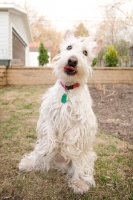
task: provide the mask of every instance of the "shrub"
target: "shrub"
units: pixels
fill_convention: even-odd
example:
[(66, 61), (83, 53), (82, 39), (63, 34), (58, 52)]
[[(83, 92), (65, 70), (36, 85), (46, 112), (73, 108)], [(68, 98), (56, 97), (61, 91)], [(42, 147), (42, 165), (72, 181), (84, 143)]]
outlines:
[(39, 66), (43, 66), (43, 65), (48, 63), (49, 61), (48, 62), (49, 56), (47, 50), (45, 48), (43, 43), (41, 42), (40, 41), (39, 54), (38, 58), (39, 64)]
[(90, 66), (94, 67), (97, 63), (98, 62), (97, 58), (94, 58), (92, 62), (92, 65)]
[(110, 45), (108, 48), (107, 52), (106, 53), (103, 57), (104, 62), (105, 60), (106, 66), (112, 67), (113, 65), (114, 67), (117, 66), (117, 65), (119, 61), (118, 55), (116, 50), (113, 45)]

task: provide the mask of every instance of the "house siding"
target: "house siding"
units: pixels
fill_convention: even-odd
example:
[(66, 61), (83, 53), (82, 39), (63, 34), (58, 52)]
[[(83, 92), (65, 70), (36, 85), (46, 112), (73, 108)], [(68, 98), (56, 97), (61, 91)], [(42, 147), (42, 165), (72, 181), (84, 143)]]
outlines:
[(8, 21), (9, 25), (8, 34), (9, 34), (8, 39), (9, 49), (8, 47), (9, 53), (9, 58), (12, 59), (12, 24), (11, 26), (12, 22), (11, 24), (10, 11), (9, 14), (9, 23)]
[(25, 25), (24, 20), (21, 15), (17, 15), (13, 13), (10, 13), (10, 17), (11, 21), (10, 23), (11, 23), (13, 27), (24, 41), (27, 45), (28, 44), (28, 40), (29, 42), (25, 29)]
[[(29, 65), (29, 49), (28, 45), (29, 43), (29, 39), (27, 35), (27, 33), (25, 27), (26, 27), (25, 18), (24, 16), (12, 13), (10, 13), (10, 23), (11, 31), (11, 35), (10, 37), (12, 41), (12, 29), (13, 27), (19, 36), (20, 36), (27, 46), (24, 48), (26, 48), (25, 51), (25, 62), (26, 66)], [(13, 52), (10, 52), (12, 56), (13, 56)], [(12, 49), (14, 47), (10, 48)], [(12, 43), (10, 44), (12, 45)]]
[(0, 12), (0, 59), (4, 60), (9, 59), (8, 48), (8, 12)]

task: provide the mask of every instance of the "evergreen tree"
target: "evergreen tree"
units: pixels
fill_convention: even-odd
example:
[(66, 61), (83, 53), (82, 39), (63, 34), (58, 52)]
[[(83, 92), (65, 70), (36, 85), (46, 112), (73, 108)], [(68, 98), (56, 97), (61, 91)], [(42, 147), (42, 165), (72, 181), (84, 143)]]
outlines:
[(110, 45), (108, 48), (108, 50), (104, 56), (103, 57), (104, 62), (105, 60), (106, 66), (112, 67), (115, 66), (113, 67), (117, 66), (117, 65), (119, 61), (118, 55), (116, 50), (113, 45)]
[(43, 66), (43, 65), (48, 63), (49, 61), (48, 62), (49, 56), (47, 50), (45, 48), (43, 43), (41, 42), (40, 41), (39, 54), (38, 58), (39, 64), (39, 66)]

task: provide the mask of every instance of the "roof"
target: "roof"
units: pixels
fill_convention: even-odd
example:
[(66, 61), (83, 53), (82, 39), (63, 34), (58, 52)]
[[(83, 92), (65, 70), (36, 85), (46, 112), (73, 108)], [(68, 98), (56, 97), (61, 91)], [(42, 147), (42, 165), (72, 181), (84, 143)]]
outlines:
[(17, 6), (13, 4), (6, 4), (8, 3), (2, 4), (0, 2), (0, 11), (9, 11), (13, 13), (21, 15), (19, 14), (21, 14), (24, 20), (26, 29), (27, 31), (27, 35), (30, 43), (31, 42), (33, 41), (31, 32), (29, 22), (28, 16), (26, 11), (18, 6)]
[[(32, 52), (38, 52), (38, 49), (40, 45), (40, 42), (31, 42), (33, 43), (29, 43), (29, 51)], [(43, 42), (44, 46), (47, 50), (48, 51), (52, 50), (51, 49), (51, 45), (52, 47), (51, 41), (45, 41), (47, 42)]]

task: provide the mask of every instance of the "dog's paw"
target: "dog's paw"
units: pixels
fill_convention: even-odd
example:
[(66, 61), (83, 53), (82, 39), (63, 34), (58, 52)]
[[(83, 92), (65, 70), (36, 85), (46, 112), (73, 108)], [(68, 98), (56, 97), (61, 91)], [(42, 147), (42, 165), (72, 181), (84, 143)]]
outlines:
[(70, 187), (73, 189), (75, 194), (82, 194), (86, 193), (89, 189), (89, 185), (81, 180), (77, 180), (79, 181), (73, 181), (70, 183)]
[(25, 156), (24, 159), (23, 157), (18, 166), (18, 167), (20, 171), (32, 171), (33, 169), (32, 163), (30, 159)]

